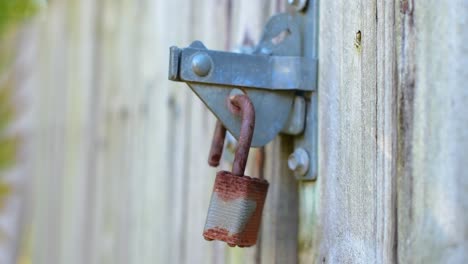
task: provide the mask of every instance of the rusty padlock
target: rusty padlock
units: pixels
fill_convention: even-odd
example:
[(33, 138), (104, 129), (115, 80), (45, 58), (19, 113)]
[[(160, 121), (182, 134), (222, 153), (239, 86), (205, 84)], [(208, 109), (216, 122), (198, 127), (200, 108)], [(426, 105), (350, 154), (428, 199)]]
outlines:
[(224, 171), (219, 171), (216, 176), (215, 182), (203, 234), (206, 240), (218, 240), (226, 242), (230, 246), (248, 247), (256, 243), (262, 215), (263, 208), (269, 185), (267, 181), (263, 179), (249, 177), (244, 175), (255, 123), (255, 111), (252, 103), (246, 95), (237, 95), (230, 98), (230, 109), (233, 113), (241, 116), (242, 121), (237, 149), (236, 149), (232, 172)]

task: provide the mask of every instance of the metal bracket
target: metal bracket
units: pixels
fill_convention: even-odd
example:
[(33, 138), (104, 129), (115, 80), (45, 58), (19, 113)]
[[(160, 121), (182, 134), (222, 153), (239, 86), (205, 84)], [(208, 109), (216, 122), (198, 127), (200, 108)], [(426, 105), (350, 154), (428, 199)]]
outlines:
[(280, 133), (292, 135), (302, 135), (306, 127), (306, 114), (308, 103), (307, 95), (316, 90), (317, 78), (317, 59), (303, 56), (303, 47), (304, 43), (303, 34), (304, 16), (300, 14), (281, 13), (272, 17), (265, 27), (263, 35), (259, 43), (251, 54), (244, 54), (229, 52), (209, 50), (199, 41), (193, 42), (189, 47), (181, 49), (176, 47), (170, 47), (169, 79), (175, 81), (186, 82), (189, 86), (237, 140), (239, 136), (241, 120), (230, 113), (227, 104), (228, 97), (234, 93), (243, 93), (248, 95), (254, 105), (256, 114), (255, 129), (252, 140), (252, 147), (264, 146)]
[[(301, 134), (294, 137), (294, 151), (288, 160), (289, 167), (293, 170), (295, 175), (298, 180), (316, 180), (318, 173), (318, 88), (313, 91), (305, 94), (306, 113), (305, 124), (305, 129)], [(319, 18), (318, 13), (319, 7), (318, 0), (294, 0), (288, 1), (293, 8), (300, 6), (300, 10), (297, 14), (302, 17), (303, 41), (302, 55), (306, 58), (313, 59), (318, 59), (318, 31), (319, 33), (318, 22)], [(301, 167), (301, 165), (308, 165), (307, 171)], [(303, 161), (308, 159), (308, 162)]]

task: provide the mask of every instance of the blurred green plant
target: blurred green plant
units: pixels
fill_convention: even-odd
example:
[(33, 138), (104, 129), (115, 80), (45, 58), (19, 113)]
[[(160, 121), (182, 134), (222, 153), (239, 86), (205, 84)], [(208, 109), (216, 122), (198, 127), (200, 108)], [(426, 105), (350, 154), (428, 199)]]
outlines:
[[(4, 208), (9, 196), (15, 191), (14, 185), (4, 180), (5, 171), (16, 165), (21, 142), (20, 136), (8, 130), (17, 118), (17, 107), (14, 100), (16, 90), (13, 66), (17, 51), (15, 48), (17, 39), (16, 36), (18, 32), (22, 21), (30, 17), (39, 9), (38, 0), (0, 0), (0, 210)], [(27, 264), (31, 263), (29, 246), (21, 245), (18, 263)], [(7, 239), (0, 234), (0, 241)]]
[(36, 0), (0, 0), (0, 34), (4, 33), (9, 27), (13, 26), (20, 21), (24, 19), (33, 15), (37, 9), (38, 5)]
[(15, 36), (20, 22), (33, 15), (38, 8), (37, 0), (0, 0), (0, 208), (2, 208), (6, 198), (11, 192), (11, 186), (3, 181), (2, 172), (15, 164), (20, 142), (19, 136), (9, 134), (7, 131), (16, 118), (15, 107), (13, 99), (14, 93), (14, 83), (11, 69), (14, 56)]
[[(0, 80), (0, 209), (3, 208), (6, 199), (11, 192), (11, 186), (2, 179), (4, 175), (2, 172), (14, 165), (16, 160), (19, 142), (18, 136), (10, 135), (7, 131), (15, 119), (15, 108), (13, 104), (13, 84), (8, 80)], [(2, 70), (0, 76), (4, 76), (4, 72)], [(2, 54), (0, 51), (0, 57)]]
[[(19, 142), (18, 137), (13, 136), (6, 133), (9, 125), (14, 121), (15, 115), (15, 109), (12, 102), (13, 94), (12, 86), (9, 87), (8, 82), (6, 84), (0, 86), (0, 172), (10, 166), (14, 163), (17, 152)], [(2, 193), (0, 189), (0, 200)]]

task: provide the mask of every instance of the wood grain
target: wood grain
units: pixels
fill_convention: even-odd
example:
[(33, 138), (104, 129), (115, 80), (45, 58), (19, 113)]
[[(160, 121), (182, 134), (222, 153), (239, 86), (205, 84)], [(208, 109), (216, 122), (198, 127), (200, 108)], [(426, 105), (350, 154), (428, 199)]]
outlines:
[(319, 169), (317, 198), (317, 235), (315, 239), (315, 256), (306, 258), (323, 263), (393, 263), (393, 253), (395, 222), (394, 224), (395, 134), (395, 70), (393, 37), (394, 11), (393, 5), (384, 1), (360, 1), (360, 3), (344, 1), (322, 1), (320, 5), (319, 58)]
[(399, 131), (399, 154), (398, 193), (398, 261), (402, 263), (465, 263), (468, 258), (468, 203), (468, 175), (464, 167), (468, 160), (468, 156), (465, 150), (468, 146), (468, 118), (465, 105), (468, 95), (466, 84), (468, 77), (467, 65), (468, 51), (466, 45), (468, 34), (466, 30), (468, 7), (467, 1), (455, 1), (440, 3), (433, 1), (402, 1), (399, 10), (402, 27), (400, 60), (399, 115), (400, 122)]

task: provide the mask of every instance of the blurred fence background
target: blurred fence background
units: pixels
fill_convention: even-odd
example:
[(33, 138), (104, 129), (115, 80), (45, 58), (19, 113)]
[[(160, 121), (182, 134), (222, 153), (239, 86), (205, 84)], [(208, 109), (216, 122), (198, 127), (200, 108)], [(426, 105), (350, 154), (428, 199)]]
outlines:
[[(263, 150), (251, 150), (248, 175), (263, 175), (270, 183), (259, 244), (249, 249), (229, 248), (221, 243), (203, 241), (202, 232), (216, 169), (208, 168), (207, 156), (215, 121), (214, 117), (186, 85), (167, 81), (168, 51), (171, 45), (184, 47), (194, 40), (200, 39), (211, 49), (228, 50), (255, 44), (267, 19), (273, 14), (287, 10), (286, 0), (0, 0), (0, 263), (40, 264), (177, 263), (466, 263), (468, 258), (468, 178), (465, 166), (468, 161), (468, 112), (466, 108), (468, 73), (468, 1), (402, 0), (320, 1), (319, 6), (319, 174), (316, 182), (297, 182), (285, 163), (293, 148), (291, 137), (279, 136)], [(230, 168), (230, 156), (228, 152), (221, 167)]]

